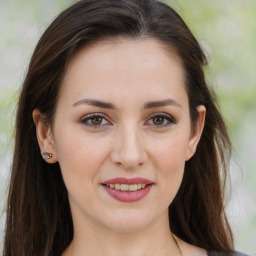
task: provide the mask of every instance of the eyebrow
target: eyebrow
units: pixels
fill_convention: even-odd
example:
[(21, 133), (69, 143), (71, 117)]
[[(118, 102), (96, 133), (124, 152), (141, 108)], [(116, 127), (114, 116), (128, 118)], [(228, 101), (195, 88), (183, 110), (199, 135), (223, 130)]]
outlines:
[[(72, 107), (77, 106), (83, 104), (87, 104), (93, 106), (95, 106), (101, 108), (112, 109), (116, 109), (116, 107), (111, 103), (106, 102), (94, 99), (81, 99), (72, 105)], [(178, 103), (172, 99), (166, 99), (164, 100), (158, 101), (154, 101), (148, 102), (144, 104), (144, 109), (148, 109), (153, 108), (166, 106), (171, 105), (176, 106), (182, 108), (182, 106)]]
[(167, 100), (155, 101), (149, 102), (144, 105), (145, 110), (146, 109), (160, 107), (171, 105), (176, 106), (180, 108), (182, 108), (182, 106), (177, 102), (172, 99), (165, 99)]
[(83, 104), (87, 104), (93, 106), (99, 107), (100, 108), (115, 109), (115, 106), (111, 103), (104, 102), (99, 100), (91, 99), (83, 99), (81, 100), (80, 100), (73, 104), (72, 107), (75, 106), (77, 106)]

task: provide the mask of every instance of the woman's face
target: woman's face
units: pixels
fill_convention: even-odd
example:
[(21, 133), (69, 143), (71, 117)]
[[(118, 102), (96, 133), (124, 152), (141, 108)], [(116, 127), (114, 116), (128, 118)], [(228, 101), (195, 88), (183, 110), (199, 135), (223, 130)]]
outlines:
[(168, 207), (173, 200), (180, 186), (183, 175), (185, 161), (191, 158), (194, 153), (203, 127), (204, 111), (204, 106), (198, 107), (199, 119), (195, 133), (191, 134), (191, 126), (189, 112), (188, 97), (185, 89), (183, 69), (180, 59), (174, 53), (170, 53), (162, 44), (152, 39), (138, 40), (119, 39), (115, 41), (104, 41), (86, 47), (79, 52), (69, 65), (60, 93), (53, 125), (46, 134), (43, 151), (49, 151), (53, 153), (53, 157), (50, 161), (59, 161), (62, 173), (68, 192), (75, 230), (84, 225), (119, 231), (133, 231), (145, 228), (155, 223), (168, 222)]

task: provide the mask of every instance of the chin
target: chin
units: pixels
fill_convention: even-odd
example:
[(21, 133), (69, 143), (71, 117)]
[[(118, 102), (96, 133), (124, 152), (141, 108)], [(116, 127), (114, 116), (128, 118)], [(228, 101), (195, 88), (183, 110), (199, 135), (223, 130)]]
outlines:
[[(125, 210), (127, 211), (121, 210), (118, 213), (116, 212), (109, 216), (111, 218), (105, 218), (104, 217), (105, 226), (109, 229), (116, 232), (123, 233), (138, 232), (146, 229), (153, 224), (155, 220), (159, 219), (159, 216), (153, 216), (152, 214), (139, 211)], [(109, 219), (110, 220), (106, 223), (107, 219)]]

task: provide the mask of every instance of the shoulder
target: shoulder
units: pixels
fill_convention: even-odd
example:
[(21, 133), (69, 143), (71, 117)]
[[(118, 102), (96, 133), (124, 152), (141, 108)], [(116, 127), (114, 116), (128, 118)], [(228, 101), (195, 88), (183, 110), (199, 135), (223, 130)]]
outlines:
[(207, 254), (209, 256), (250, 256), (245, 254), (239, 252), (233, 251), (235, 252), (230, 253), (218, 251), (208, 251)]
[(196, 256), (250, 256), (246, 254), (245, 254), (235, 251), (229, 253), (220, 251), (210, 250), (212, 251), (207, 251), (204, 249), (187, 243), (181, 239), (175, 236), (175, 237), (178, 242), (180, 248), (181, 248), (183, 255)]

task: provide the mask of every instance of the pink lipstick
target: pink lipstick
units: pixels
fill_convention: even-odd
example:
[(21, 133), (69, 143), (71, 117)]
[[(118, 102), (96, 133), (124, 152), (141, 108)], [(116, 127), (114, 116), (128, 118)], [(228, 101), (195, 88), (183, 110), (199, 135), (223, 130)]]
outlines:
[(145, 197), (150, 191), (154, 183), (150, 180), (138, 177), (130, 179), (120, 177), (112, 179), (103, 182), (102, 184), (104, 188), (110, 196), (119, 201), (126, 202), (130, 202), (137, 201)]

